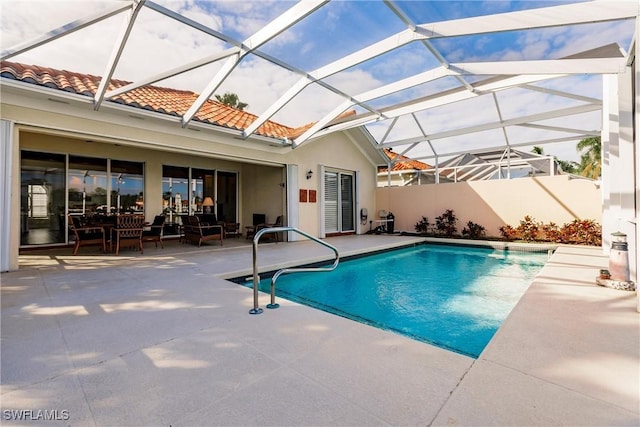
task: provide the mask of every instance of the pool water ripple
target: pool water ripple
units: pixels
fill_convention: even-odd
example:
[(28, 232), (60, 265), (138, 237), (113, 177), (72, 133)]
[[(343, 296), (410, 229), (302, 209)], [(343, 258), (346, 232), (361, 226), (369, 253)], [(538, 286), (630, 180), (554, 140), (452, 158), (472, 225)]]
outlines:
[[(276, 289), (279, 296), (387, 330), (391, 330), (418, 340), (474, 357), (480, 354), (546, 261), (547, 254), (508, 252), (482, 248), (471, 248), (436, 245), (419, 245), (414, 247), (401, 249), (341, 262), (335, 271), (328, 273), (304, 273), (283, 275), (278, 279)], [(259, 287), (268, 293), (271, 279), (263, 279)]]

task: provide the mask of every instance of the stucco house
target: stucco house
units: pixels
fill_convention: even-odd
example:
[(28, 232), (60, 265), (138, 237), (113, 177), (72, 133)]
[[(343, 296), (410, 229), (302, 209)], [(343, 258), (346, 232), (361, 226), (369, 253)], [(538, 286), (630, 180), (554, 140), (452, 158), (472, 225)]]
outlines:
[[(262, 214), (270, 223), (283, 214), (286, 224), (320, 237), (334, 234), (366, 232), (356, 215), (361, 208), (374, 209), (377, 166), (385, 161), (364, 130), (356, 128), (330, 134), (312, 144), (293, 149), (289, 139), (304, 131), (268, 121), (246, 140), (240, 139), (241, 133), (257, 117), (212, 100), (208, 100), (186, 128), (174, 124), (198, 95), (192, 92), (147, 85), (105, 101), (98, 113), (91, 106), (101, 77), (11, 62), (2, 62), (2, 126), (10, 146), (6, 152), (11, 158), (11, 192), (17, 195), (8, 210), (11, 231), (8, 261), (3, 270), (17, 268), (19, 247), (68, 244), (66, 212), (89, 214), (128, 210), (143, 212), (147, 220), (163, 212), (176, 221), (180, 214), (202, 212), (204, 197), (211, 197), (215, 202), (214, 211), (221, 220), (240, 223), (242, 227), (252, 224), (254, 214)], [(111, 80), (109, 91), (124, 86), (129, 82)]]

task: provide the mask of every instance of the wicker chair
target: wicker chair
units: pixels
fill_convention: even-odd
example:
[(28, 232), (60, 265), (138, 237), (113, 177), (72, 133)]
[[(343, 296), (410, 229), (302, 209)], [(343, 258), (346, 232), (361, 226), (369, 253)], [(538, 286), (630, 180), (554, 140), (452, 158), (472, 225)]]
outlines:
[(103, 252), (106, 252), (106, 242), (104, 228), (97, 226), (84, 226), (81, 222), (81, 218), (77, 216), (68, 215), (68, 221), (69, 229), (74, 233), (75, 243), (73, 251), (73, 255), (76, 255), (81, 245), (82, 246), (93, 246), (100, 245)]
[(113, 252), (113, 245), (115, 241), (115, 254), (119, 255), (120, 248), (130, 246), (139, 248), (142, 255), (143, 251), (142, 236), (144, 226), (144, 216), (135, 214), (120, 214), (117, 219), (117, 223), (116, 227), (112, 229), (111, 249)]

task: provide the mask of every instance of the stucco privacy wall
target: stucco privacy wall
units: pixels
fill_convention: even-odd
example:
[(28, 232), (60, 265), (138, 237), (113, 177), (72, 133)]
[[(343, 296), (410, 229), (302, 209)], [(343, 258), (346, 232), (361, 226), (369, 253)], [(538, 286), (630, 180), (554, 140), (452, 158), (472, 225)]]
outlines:
[(488, 236), (499, 236), (499, 227), (507, 224), (515, 226), (527, 215), (545, 223), (554, 222), (559, 225), (578, 219), (592, 219), (601, 224), (601, 191), (593, 181), (562, 176), (522, 178), (507, 180), (480, 181), (416, 186), (377, 188), (376, 193), (377, 197), (376, 212), (383, 210), (393, 212), (395, 219), (395, 230), (415, 232), (414, 225), (425, 215), (431, 224), (435, 223), (435, 218), (440, 215), (447, 209), (453, 209), (458, 219), (459, 233), (469, 220), (485, 227)]

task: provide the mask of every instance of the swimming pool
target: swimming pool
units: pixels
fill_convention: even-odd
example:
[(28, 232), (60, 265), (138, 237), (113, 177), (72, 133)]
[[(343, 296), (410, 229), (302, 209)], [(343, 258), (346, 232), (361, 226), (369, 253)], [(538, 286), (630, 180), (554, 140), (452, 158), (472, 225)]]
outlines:
[[(280, 277), (276, 285), (276, 294), (280, 297), (314, 307), (460, 353), (474, 357), (479, 355), (547, 260), (547, 254), (514, 252), (480, 248), (424, 244), (344, 261), (333, 272), (288, 274)], [(269, 293), (270, 279), (262, 278), (259, 289)]]

